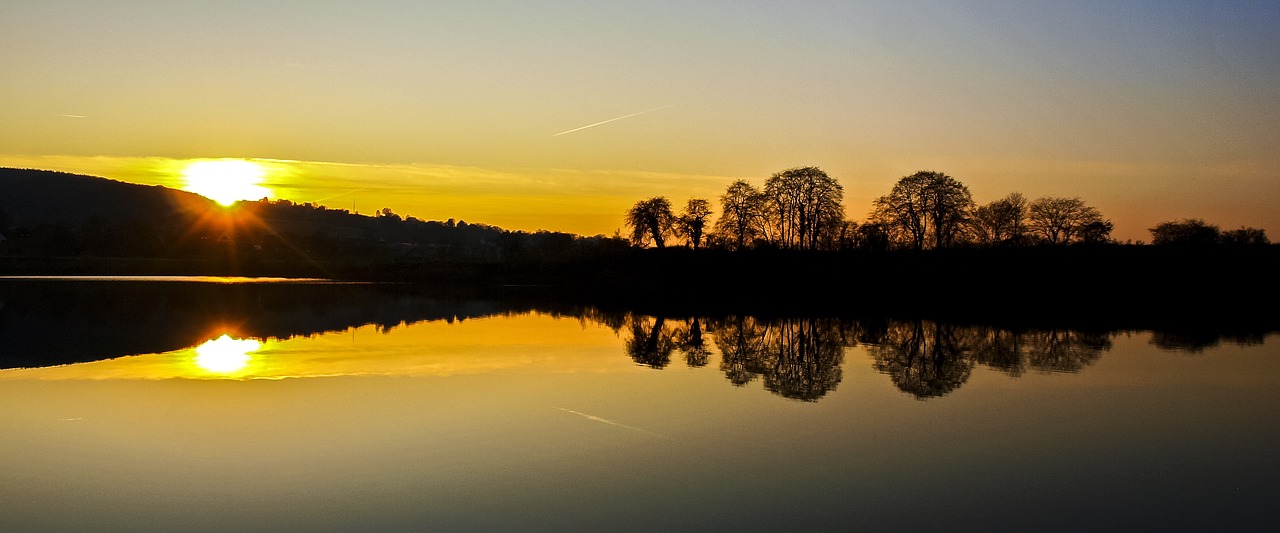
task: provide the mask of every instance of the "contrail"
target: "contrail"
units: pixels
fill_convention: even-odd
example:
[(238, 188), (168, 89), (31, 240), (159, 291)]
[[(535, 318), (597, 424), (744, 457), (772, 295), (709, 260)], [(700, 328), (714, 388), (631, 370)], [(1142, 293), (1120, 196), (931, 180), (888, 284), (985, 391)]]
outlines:
[(560, 407), (555, 407), (555, 409), (581, 416), (589, 420), (603, 423), (631, 430), (643, 433), (665, 439), (670, 439), (670, 437), (643, 429), (627, 425), (614, 421), (600, 417), (583, 413), (576, 411)]
[(68, 114), (59, 114), (55, 115), (55, 116), (67, 118), (70, 118), (83, 119), (88, 117), (84, 115)]
[(557, 133), (551, 136), (558, 136), (578, 131), (596, 126), (648, 113), (674, 107), (674, 104), (664, 106), (630, 114), (591, 124)]

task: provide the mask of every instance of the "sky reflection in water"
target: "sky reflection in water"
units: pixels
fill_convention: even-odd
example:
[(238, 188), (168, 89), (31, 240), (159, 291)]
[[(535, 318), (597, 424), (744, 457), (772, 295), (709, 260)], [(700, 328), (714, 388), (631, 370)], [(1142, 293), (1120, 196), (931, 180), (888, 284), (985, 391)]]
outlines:
[(226, 366), (201, 367), (195, 347), (81, 363), (0, 371), (0, 495), (6, 503), (2, 529), (183, 529), (432, 530), (629, 529), (644, 530), (889, 529), (1081, 530), (1086, 529), (1266, 529), (1277, 520), (1268, 511), (1279, 466), (1272, 445), (1280, 435), (1280, 355), (1272, 338), (1172, 339), (1144, 332), (1011, 331), (920, 322), (860, 322), (828, 319), (770, 320), (747, 317), (681, 318), (599, 313), (498, 312), (472, 303), (454, 313), (423, 312), (436, 318), (265, 337), (259, 347), (235, 344), (253, 324), (208, 333), (191, 344), (227, 338)]

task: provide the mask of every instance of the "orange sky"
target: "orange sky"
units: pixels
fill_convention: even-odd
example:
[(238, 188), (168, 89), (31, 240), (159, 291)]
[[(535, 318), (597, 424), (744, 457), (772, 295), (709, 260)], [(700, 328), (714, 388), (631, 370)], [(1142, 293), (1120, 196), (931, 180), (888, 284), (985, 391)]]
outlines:
[(347, 5), (268, 1), (234, 6), (155, 2), (16, 1), (0, 5), (0, 59), (6, 71), (0, 98), (0, 165), (68, 170), (141, 183), (175, 184), (186, 160), (211, 158), (265, 159), (276, 171), (265, 178), (278, 197), (370, 212), (385, 207), (424, 219), (458, 219), (520, 229), (612, 234), (631, 201), (662, 194), (679, 204), (691, 196), (714, 197), (736, 178), (762, 182), (771, 173), (793, 166), (820, 166), (844, 184), (848, 216), (859, 221), (898, 178), (924, 168), (946, 172), (968, 185), (979, 203), (1005, 196), (1080, 196), (1115, 221), (1120, 239), (1150, 239), (1145, 229), (1164, 220), (1199, 216), (1228, 229), (1247, 224), (1280, 236), (1280, 176), (1280, 36), (1280, 8), (1273, 3), (1133, 2), (1059, 3), (947, 2), (935, 4), (812, 2), (669, 3), (369, 2)]

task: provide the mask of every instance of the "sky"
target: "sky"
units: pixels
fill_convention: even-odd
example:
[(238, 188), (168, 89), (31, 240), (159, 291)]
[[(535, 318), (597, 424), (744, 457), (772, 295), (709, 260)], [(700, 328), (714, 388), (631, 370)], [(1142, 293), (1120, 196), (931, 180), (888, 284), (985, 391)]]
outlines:
[(716, 198), (735, 179), (761, 184), (770, 174), (796, 166), (819, 166), (844, 186), (847, 216), (859, 222), (898, 179), (922, 169), (945, 172), (967, 185), (979, 204), (1008, 195), (1080, 197), (1114, 221), (1117, 239), (1149, 240), (1148, 227), (1177, 218), (1202, 218), (1225, 228), (1259, 227), (1280, 238), (1280, 31), (1280, 3), (1239, 1), (947, 1), (943, 2), (583, 1), (282, 1), (222, 2), (7, 0), (0, 7), (0, 165), (63, 170), (140, 183), (182, 186), (184, 164), (201, 159), (252, 159), (268, 168), (263, 184), (277, 197), (370, 213), (383, 208), (429, 220), (457, 219), (515, 229), (611, 234), (621, 226), (624, 210), (637, 200), (662, 194), (680, 206), (690, 197)]

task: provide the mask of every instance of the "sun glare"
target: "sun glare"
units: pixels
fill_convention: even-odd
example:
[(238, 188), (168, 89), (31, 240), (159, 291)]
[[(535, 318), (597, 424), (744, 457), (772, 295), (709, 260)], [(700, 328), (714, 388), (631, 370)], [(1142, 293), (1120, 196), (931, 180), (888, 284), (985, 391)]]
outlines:
[(251, 359), (249, 353), (258, 350), (262, 346), (261, 342), (251, 339), (235, 339), (226, 334), (220, 337), (206, 342), (195, 348), (196, 356), (194, 361), (196, 365), (207, 372), (223, 374), (232, 373), (244, 369)]
[(186, 184), (184, 190), (204, 196), (224, 206), (228, 206), (240, 200), (253, 200), (272, 196), (271, 190), (261, 185), (267, 172), (264, 167), (250, 161), (234, 159), (208, 160), (192, 162), (184, 167), (182, 174)]

